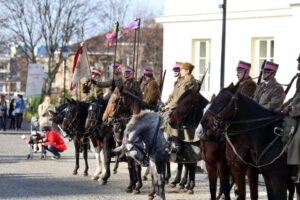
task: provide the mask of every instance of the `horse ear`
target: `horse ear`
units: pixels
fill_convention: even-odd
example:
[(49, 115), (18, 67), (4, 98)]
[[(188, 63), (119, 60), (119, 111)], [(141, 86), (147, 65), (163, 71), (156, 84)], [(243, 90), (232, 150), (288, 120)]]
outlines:
[(68, 104), (72, 101), (68, 98), (66, 98)]
[(211, 103), (215, 100), (216, 96), (214, 93), (211, 97), (210, 101)]

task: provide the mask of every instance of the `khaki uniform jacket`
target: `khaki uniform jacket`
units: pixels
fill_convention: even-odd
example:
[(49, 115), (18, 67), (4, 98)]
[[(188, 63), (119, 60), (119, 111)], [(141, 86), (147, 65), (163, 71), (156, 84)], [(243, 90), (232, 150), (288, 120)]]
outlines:
[(289, 112), (289, 116), (296, 118), (298, 122), (298, 127), (291, 142), (288, 147), (287, 162), (287, 164), (292, 165), (300, 165), (300, 130), (299, 126), (300, 108), (300, 80), (299, 78), (297, 79), (296, 90), (295, 95), (288, 101), (291, 103), (287, 104), (291, 107), (291, 111)]
[(158, 84), (156, 80), (152, 77), (150, 80), (143, 85), (143, 90), (142, 88), (143, 94), (143, 101), (149, 104), (153, 105), (157, 105), (159, 103), (160, 97), (160, 89)]
[[(108, 81), (98, 81), (96, 82), (96, 86), (102, 88), (110, 88), (110, 86), (112, 90), (113, 92), (114, 88), (112, 88), (113, 87), (120, 85), (122, 85), (124, 81), (122, 77), (122, 75), (114, 75), (114, 78)], [(113, 85), (113, 84), (113, 79), (115, 83), (115, 85)]]
[(42, 103), (38, 107), (38, 117), (39, 125), (40, 127), (47, 126), (51, 126), (52, 124), (51, 117), (48, 111), (55, 111), (55, 107), (51, 104), (50, 105), (46, 105)]
[(169, 109), (169, 110), (164, 113), (164, 117), (165, 123), (164, 130), (168, 135), (176, 137), (181, 140), (187, 142), (195, 142), (200, 140), (200, 139), (196, 133), (195, 135), (195, 128), (183, 129), (184, 130), (173, 129), (169, 124), (169, 116), (173, 109), (175, 109), (177, 105), (177, 102), (181, 95), (186, 91), (190, 89), (197, 89), (198, 85), (197, 81), (192, 75), (188, 75), (188, 76), (179, 79), (177, 83), (175, 84), (174, 89), (169, 102), (167, 105)]
[(264, 107), (270, 110), (273, 110), (277, 108), (281, 107), (285, 98), (285, 95), (283, 87), (275, 80), (277, 79), (272, 79), (274, 80), (270, 80), (267, 84), (264, 82), (259, 85), (255, 93), (254, 98), (255, 101)]
[[(92, 84), (89, 92), (86, 98), (86, 101), (89, 102), (93, 101), (94, 100), (99, 100), (103, 99), (103, 96), (104, 92), (103, 88), (99, 87), (96, 87), (98, 86)], [(95, 93), (96, 91), (96, 96), (98, 97), (95, 97)]]
[(248, 78), (240, 82), (240, 85), (238, 89), (240, 93), (251, 98), (253, 98), (255, 93), (256, 87), (257, 89), (257, 84), (253, 81), (251, 77), (248, 77)]

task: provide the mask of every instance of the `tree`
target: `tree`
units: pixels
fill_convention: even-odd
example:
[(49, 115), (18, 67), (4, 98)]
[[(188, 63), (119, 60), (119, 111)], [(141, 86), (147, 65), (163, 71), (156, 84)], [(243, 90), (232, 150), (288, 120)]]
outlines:
[(12, 0), (8, 1), (0, 1), (1, 5), (5, 8), (5, 14), (8, 20), (5, 25), (6, 34), (11, 35), (15, 42), (22, 44), (22, 49), (26, 58), (28, 63), (36, 63), (36, 57), (35, 50), (38, 44), (45, 44), (48, 56), (48, 64), (43, 89), (43, 94), (51, 95), (51, 86), (57, 72), (63, 60), (60, 49), (63, 45), (68, 45), (75, 35), (83, 29), (85, 25), (89, 23), (90, 18), (95, 12), (95, 5), (91, 3), (88, 3), (84, 0), (60, 0), (56, 1), (46, 0)]

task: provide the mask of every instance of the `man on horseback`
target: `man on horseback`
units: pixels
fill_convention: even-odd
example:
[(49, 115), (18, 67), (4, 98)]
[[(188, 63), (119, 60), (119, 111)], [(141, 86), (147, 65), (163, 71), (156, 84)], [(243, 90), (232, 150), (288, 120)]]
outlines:
[(251, 68), (251, 64), (243, 61), (239, 61), (237, 68), (237, 75), (239, 82), (239, 86), (238, 91), (242, 94), (244, 95), (252, 98), (254, 95), (257, 85), (253, 80), (249, 74)]
[(140, 86), (139, 82), (134, 78), (134, 69), (130, 67), (125, 67), (124, 74), (125, 81), (124, 81), (123, 85), (124, 89), (125, 89), (132, 93), (141, 99), (143, 98), (143, 95)]
[[(288, 148), (287, 159), (287, 164), (290, 165), (298, 166), (298, 172), (296, 177), (293, 178), (296, 183), (300, 183), (300, 152), (299, 154), (300, 146), (300, 129), (296, 127), (296, 131), (294, 134), (293, 138), (290, 143)], [(284, 107), (282, 111), (282, 113), (294, 118), (299, 122), (300, 110), (300, 82), (299, 73), (298, 76), (296, 86), (296, 91), (293, 97), (286, 102)], [(299, 56), (297, 60), (298, 64), (297, 68), (300, 72), (300, 53)]]
[[(103, 99), (103, 95), (104, 93), (103, 88), (99, 87), (96, 87), (94, 84), (90, 85), (87, 83), (83, 85), (83, 92), (88, 94), (87, 95), (85, 101), (87, 102), (91, 102), (95, 100), (99, 100)], [(93, 68), (91, 71), (92, 75), (91, 79), (97, 81), (99, 81), (100, 80), (101, 74), (100, 70), (96, 68)]]
[(143, 97), (143, 101), (154, 106), (155, 106), (159, 103), (160, 99), (160, 91), (158, 82), (155, 79), (153, 75), (153, 70), (149, 68), (145, 68), (143, 71), (143, 80), (141, 88), (142, 86)]
[(105, 99), (109, 99), (111, 93), (112, 91), (113, 92), (116, 86), (124, 84), (123, 83), (123, 78), (121, 68), (121, 64), (117, 62), (116, 61), (113, 65), (113, 78), (111, 80), (105, 81), (100, 81), (92, 77), (91, 82), (91, 83), (97, 87), (102, 88), (110, 88), (111, 92), (107, 95), (103, 98)]
[(176, 108), (178, 99), (179, 99), (182, 94), (186, 91), (190, 89), (194, 89), (197, 90), (199, 86), (199, 85), (196, 79), (191, 74), (194, 67), (191, 63), (182, 63), (180, 66), (180, 73), (181, 77), (178, 81), (174, 86), (174, 89), (165, 108), (166, 109), (164, 115), (164, 123), (161, 128), (163, 128), (166, 133), (167, 133), (174, 144), (174, 147), (170, 149), (170, 153), (175, 153), (178, 155), (182, 154), (181, 153), (182, 147), (182, 142), (195, 142), (200, 140), (200, 139), (196, 134), (195, 136), (195, 132), (194, 128), (193, 130), (189, 128), (183, 129), (175, 129), (171, 127), (169, 123), (169, 119), (171, 114)]
[(275, 77), (279, 66), (278, 64), (267, 61), (266, 62), (263, 69), (263, 76), (264, 82), (260, 84), (256, 90), (254, 97), (254, 100), (261, 105), (266, 108), (270, 110), (274, 110), (278, 108), (282, 105), (285, 98), (285, 95), (283, 87), (276, 81)]

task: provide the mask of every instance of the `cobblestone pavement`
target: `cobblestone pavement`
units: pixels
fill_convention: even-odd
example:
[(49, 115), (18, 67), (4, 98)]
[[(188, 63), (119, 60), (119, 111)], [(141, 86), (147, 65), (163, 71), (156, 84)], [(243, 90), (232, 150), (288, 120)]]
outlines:
[[(89, 153), (89, 164), (90, 168), (88, 177), (83, 177), (83, 171), (84, 165), (83, 160), (80, 160), (80, 168), (76, 176), (72, 175), (74, 164), (74, 148), (72, 142), (66, 141), (68, 148), (62, 155), (62, 159), (58, 160), (52, 160), (49, 158), (46, 160), (40, 160), (40, 155), (35, 154), (33, 160), (26, 160), (26, 156), (28, 152), (28, 147), (21, 139), (20, 134), (0, 134), (0, 199), (52, 199), (73, 200), (77, 199), (86, 200), (101, 199), (116, 200), (120, 199), (125, 200), (143, 200), (147, 199), (147, 195), (150, 191), (150, 181), (144, 181), (144, 185), (141, 190), (141, 194), (136, 195), (126, 193), (125, 188), (128, 183), (128, 175), (125, 163), (121, 163), (117, 174), (113, 174), (109, 180), (107, 185), (102, 186), (96, 181), (89, 180), (95, 169), (95, 163), (93, 154)], [(171, 189), (166, 186), (166, 199), (189, 200), (204, 200), (209, 199), (208, 179), (206, 174), (197, 174), (196, 186), (194, 190), (194, 194), (190, 195), (182, 193), (177, 193), (175, 189)], [(264, 187), (259, 186), (259, 199), (267, 199)], [(233, 199), (234, 194), (231, 194)]]

